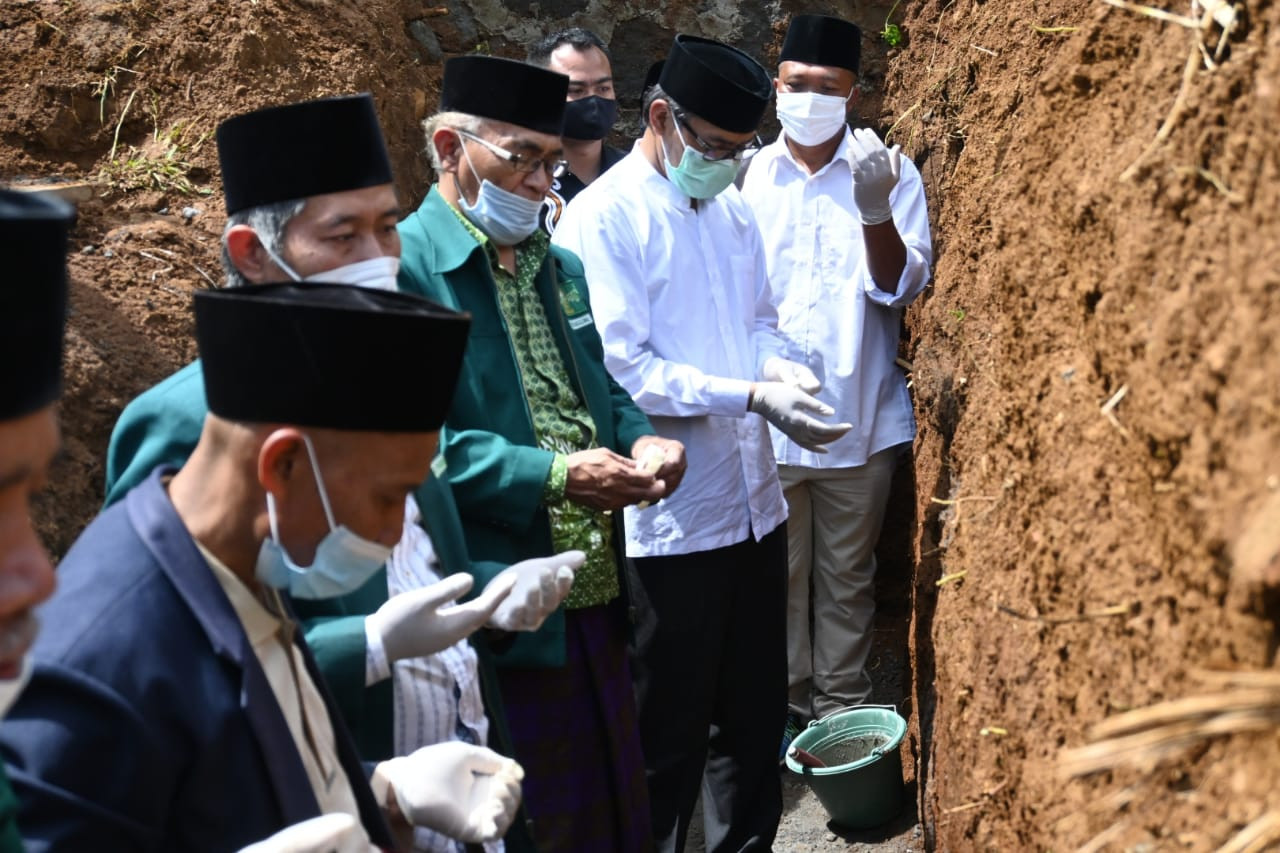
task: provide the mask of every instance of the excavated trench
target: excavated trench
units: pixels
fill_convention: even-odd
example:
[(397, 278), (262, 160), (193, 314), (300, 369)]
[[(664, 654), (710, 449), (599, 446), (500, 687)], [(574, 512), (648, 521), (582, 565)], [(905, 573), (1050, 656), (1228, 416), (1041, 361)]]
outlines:
[[(1276, 585), (1280, 583), (1280, 129), (1280, 8), (1265, 0), (1245, 0), (1225, 37), (1218, 21), (1201, 30), (1105, 4), (1072, 0), (925, 0), (905, 3), (675, 2), (658, 8), (610, 0), (370, 0), (263, 0), (255, 4), (127, 2), (11, 3), (0, 9), (0, 46), (10, 65), (0, 85), (0, 178), (85, 182), (71, 264), (73, 291), (64, 422), (66, 451), (36, 517), (55, 554), (63, 551), (100, 505), (103, 454), (113, 421), (128, 400), (192, 357), (189, 293), (218, 279), (221, 203), (211, 132), (221, 118), (262, 104), (367, 89), (377, 98), (406, 206), (420, 199), (430, 179), (417, 123), (435, 106), (442, 58), (478, 49), (518, 57), (532, 38), (570, 22), (594, 28), (612, 45), (626, 128), (633, 128), (642, 74), (678, 30), (727, 39), (771, 64), (790, 13), (818, 10), (856, 19), (866, 31), (859, 113), (918, 163), (926, 182), (935, 241), (935, 282), (907, 316), (902, 354), (909, 362), (919, 430), (912, 465), (899, 472), (882, 543), (876, 652), (877, 696), (910, 716), (903, 771), (917, 809), (877, 835), (843, 838), (823, 827), (822, 812), (793, 785), (779, 849), (920, 849), (1214, 849), (1251, 824), (1265, 840), (1269, 810), (1280, 806), (1280, 748), (1270, 722), (1240, 732), (1220, 716), (1252, 688), (1251, 720), (1275, 720)], [(1159, 754), (1108, 741), (1064, 767), (1061, 751), (1089, 743), (1099, 722), (1164, 744), (1158, 720), (1180, 724), (1186, 737)], [(1142, 709), (1194, 696), (1198, 718)], [(901, 29), (892, 48), (880, 35), (890, 22)]]

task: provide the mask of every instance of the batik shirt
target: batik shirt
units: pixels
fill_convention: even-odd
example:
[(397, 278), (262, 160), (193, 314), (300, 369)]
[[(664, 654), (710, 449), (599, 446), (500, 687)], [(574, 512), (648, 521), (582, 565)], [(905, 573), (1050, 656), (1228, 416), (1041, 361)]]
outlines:
[(534, 283), (549, 250), (549, 238), (538, 230), (516, 248), (516, 272), (514, 276), (500, 265), (494, 244), (455, 208), (461, 223), (487, 251), (501, 311), (516, 358), (539, 448), (556, 453), (543, 495), (550, 517), (553, 546), (557, 552), (572, 549), (582, 550), (588, 556), (584, 565), (576, 572), (572, 589), (564, 604), (569, 610), (606, 603), (620, 593), (617, 565), (612, 546), (612, 520), (608, 514), (565, 499), (569, 454), (598, 446), (594, 420), (574, 388), (549, 323), (565, 322), (562, 312), (549, 319)]

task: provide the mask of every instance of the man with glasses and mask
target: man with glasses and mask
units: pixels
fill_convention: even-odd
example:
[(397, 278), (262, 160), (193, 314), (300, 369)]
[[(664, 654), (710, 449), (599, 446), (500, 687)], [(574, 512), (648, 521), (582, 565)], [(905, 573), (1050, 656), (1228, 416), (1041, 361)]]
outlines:
[(751, 213), (732, 185), (743, 158), (759, 144), (755, 133), (771, 95), (768, 74), (747, 54), (717, 42), (680, 34), (644, 102), (647, 129), (628, 157), (581, 193), (560, 220), (553, 242), (580, 255), (592, 284), (591, 309), (605, 347), (606, 365), (663, 433), (680, 439), (688, 449), (689, 475), (681, 491), (660, 505), (626, 510), (627, 550), (636, 565), (643, 603), (638, 621), (636, 687), (655, 835), (662, 851), (682, 850), (701, 782), (708, 850), (769, 850), (783, 808), (776, 762), (776, 736), (785, 719), (785, 505), (769, 443), (768, 422), (809, 447), (820, 448), (850, 428), (820, 420), (833, 412), (810, 394), (818, 385), (804, 367), (783, 359), (761, 241)]
[(546, 195), (541, 226), (551, 235), (563, 209), (581, 190), (623, 158), (626, 152), (604, 143), (617, 118), (617, 103), (609, 53), (603, 41), (591, 31), (576, 26), (544, 37), (529, 51), (528, 62), (570, 77), (562, 138), (567, 166), (556, 176)]
[(903, 310), (928, 284), (932, 256), (928, 216), (921, 178), (913, 163), (885, 145), (870, 128), (849, 129), (847, 122), (856, 97), (861, 33), (853, 23), (823, 15), (798, 15), (791, 21), (781, 51), (776, 86), (777, 112), (784, 132), (753, 160), (741, 191), (761, 227), (770, 279), (778, 297), (779, 330), (785, 342), (784, 355), (811, 370), (824, 387), (817, 395), (855, 428), (818, 454), (774, 430), (773, 449), (789, 507), (788, 530), (789, 564), (788, 623), (789, 715), (782, 737), (783, 752), (809, 719), (869, 701), (872, 685), (864, 668), (871, 648), (874, 613), (875, 549), (898, 459), (915, 434), (912, 406), (902, 371), (895, 365)]
[(468, 312), (474, 321), (459, 387), (443, 433), (444, 478), (453, 486), (473, 559), (511, 561), (552, 549), (575, 548), (588, 554), (564, 606), (535, 633), (518, 635), (498, 660), (498, 678), (518, 759), (528, 771), (524, 802), (540, 849), (633, 851), (652, 846), (626, 648), (629, 604), (616, 512), (628, 505), (666, 500), (684, 476), (683, 445), (658, 437), (644, 414), (606, 371), (580, 262), (570, 253), (551, 247), (537, 223), (542, 199), (563, 159), (561, 132), (569, 78), (528, 64), (486, 56), (452, 58), (445, 64), (440, 112), (426, 120), (427, 149), (439, 178), (418, 210), (402, 222), (401, 288)]

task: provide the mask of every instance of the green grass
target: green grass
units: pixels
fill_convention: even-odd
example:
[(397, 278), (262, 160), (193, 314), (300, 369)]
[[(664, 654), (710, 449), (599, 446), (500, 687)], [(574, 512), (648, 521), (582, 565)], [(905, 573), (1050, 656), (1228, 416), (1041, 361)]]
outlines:
[(891, 48), (896, 48), (903, 44), (905, 37), (901, 29), (898, 25), (891, 23), (891, 19), (901, 0), (897, 0), (891, 8), (886, 18), (882, 29), (879, 34), (882, 40)]
[[(143, 147), (129, 146), (128, 152), (117, 156), (117, 146), (114, 142), (108, 161), (99, 173), (99, 182), (111, 190), (120, 191), (155, 190), (177, 192), (184, 195), (209, 195), (213, 190), (193, 184), (189, 176), (194, 166), (190, 160), (208, 138), (208, 133), (195, 135), (189, 124), (179, 121), (162, 132), (156, 125), (150, 143)], [(116, 137), (118, 143), (119, 124)]]

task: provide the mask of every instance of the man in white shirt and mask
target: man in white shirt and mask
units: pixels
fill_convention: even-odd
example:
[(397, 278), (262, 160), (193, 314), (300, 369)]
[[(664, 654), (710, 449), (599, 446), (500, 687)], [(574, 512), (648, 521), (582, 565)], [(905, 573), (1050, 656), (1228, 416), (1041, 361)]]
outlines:
[[(789, 589), (788, 606), (789, 718), (783, 737), (783, 751), (806, 720), (868, 701), (872, 686), (865, 669), (872, 637), (876, 545), (897, 460), (915, 434), (912, 408), (902, 371), (895, 364), (902, 311), (927, 285), (932, 257), (928, 218), (921, 178), (915, 166), (866, 128), (851, 131), (846, 123), (856, 97), (860, 31), (851, 22), (820, 15), (799, 15), (792, 20), (781, 51), (776, 87), (777, 111), (784, 132), (752, 161), (741, 191), (761, 227), (770, 280), (778, 297), (779, 325), (786, 358), (806, 366), (823, 385), (817, 396), (854, 428), (817, 454), (773, 430), (773, 446), (788, 504)], [(811, 643), (809, 618), (811, 583), (814, 620)]]
[(654, 507), (626, 509), (627, 551), (635, 564), (643, 594), (637, 637), (636, 688), (655, 836), (662, 851), (682, 850), (701, 782), (708, 850), (769, 850), (782, 810), (774, 740), (785, 719), (785, 505), (766, 429), (770, 422), (807, 447), (819, 448), (849, 428), (820, 420), (833, 412), (810, 394), (818, 385), (805, 367), (785, 361), (760, 238), (750, 211), (732, 184), (772, 93), (767, 72), (745, 53), (714, 41), (678, 35), (657, 83), (644, 97), (645, 134), (625, 159), (582, 192), (563, 215), (552, 240), (581, 256), (592, 286), (591, 308), (605, 348), (607, 366), (663, 434), (678, 438), (687, 448), (689, 472), (682, 490)]

